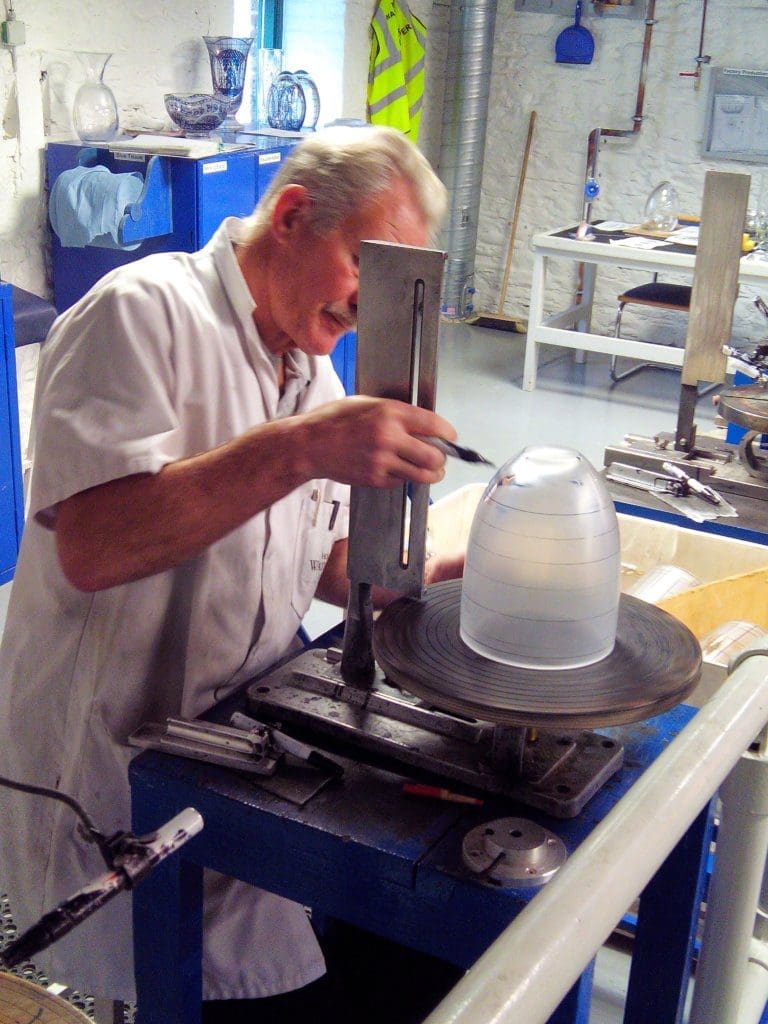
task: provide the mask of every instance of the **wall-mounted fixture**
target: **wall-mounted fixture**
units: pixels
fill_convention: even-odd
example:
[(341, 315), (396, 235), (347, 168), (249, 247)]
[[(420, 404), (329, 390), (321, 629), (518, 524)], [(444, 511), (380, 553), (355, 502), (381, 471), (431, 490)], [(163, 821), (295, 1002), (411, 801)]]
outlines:
[[(634, 0), (612, 3), (607, 0), (592, 0), (589, 5), (585, 4), (585, 14), (589, 13), (587, 6), (594, 13), (600, 16), (614, 16), (626, 18), (640, 19), (645, 16), (646, 0)], [(540, 13), (567, 16), (573, 16), (574, 6), (574, 0), (515, 0), (515, 10), (526, 13)]]
[(768, 101), (768, 71), (730, 68), (712, 68), (702, 155), (711, 159), (722, 159), (761, 163), (768, 163), (768, 130), (765, 124), (764, 110)]

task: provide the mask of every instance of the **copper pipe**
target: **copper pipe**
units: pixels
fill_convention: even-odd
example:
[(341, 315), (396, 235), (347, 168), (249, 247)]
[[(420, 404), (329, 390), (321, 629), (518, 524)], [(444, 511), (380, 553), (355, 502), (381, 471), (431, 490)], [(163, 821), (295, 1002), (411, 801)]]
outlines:
[[(645, 21), (645, 31), (636, 98), (635, 112), (632, 118), (632, 127), (627, 129), (596, 128), (591, 131), (588, 139), (587, 162), (584, 180), (596, 177), (599, 145), (602, 137), (626, 138), (639, 133), (642, 125), (647, 72), (653, 31), (656, 0), (648, 0)], [(577, 287), (575, 301), (580, 305), (583, 295), (584, 265), (579, 263)], [(583, 222), (589, 223), (592, 203), (585, 195), (582, 218)]]
[[(632, 118), (632, 127), (628, 129), (594, 128), (588, 137), (588, 148), (585, 180), (591, 177), (596, 177), (599, 144), (602, 137), (625, 138), (639, 133), (642, 124), (647, 72), (653, 30), (655, 7), (655, 0), (648, 0), (645, 23), (645, 31), (637, 91), (635, 112)], [(589, 221), (592, 202), (585, 199), (583, 219)]]
[(679, 77), (691, 77), (695, 78), (694, 87), (697, 91), (700, 85), (702, 65), (711, 62), (711, 56), (703, 54), (707, 8), (708, 0), (703, 0), (703, 5), (698, 56), (695, 58), (696, 68), (695, 72), (683, 72), (679, 73)]

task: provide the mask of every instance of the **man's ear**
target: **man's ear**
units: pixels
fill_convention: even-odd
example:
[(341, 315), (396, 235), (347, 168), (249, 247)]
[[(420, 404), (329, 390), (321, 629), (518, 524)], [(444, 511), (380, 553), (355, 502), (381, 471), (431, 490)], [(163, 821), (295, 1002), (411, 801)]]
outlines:
[(276, 200), (270, 221), (272, 231), (277, 239), (286, 239), (292, 236), (298, 226), (302, 223), (311, 205), (311, 198), (306, 187), (298, 184), (288, 184), (282, 190)]

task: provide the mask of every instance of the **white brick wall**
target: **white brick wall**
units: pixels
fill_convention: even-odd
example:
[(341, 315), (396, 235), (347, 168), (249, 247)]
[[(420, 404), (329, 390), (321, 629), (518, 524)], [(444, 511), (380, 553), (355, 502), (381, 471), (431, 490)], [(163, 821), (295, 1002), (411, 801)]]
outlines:
[[(554, 39), (570, 20), (557, 16), (515, 13), (509, 0), (499, 0), (476, 268), (477, 307), (496, 309), (505, 254), (505, 233), (512, 215), (520, 163), (531, 109), (537, 111), (537, 127), (529, 163), (507, 302), (507, 311), (521, 314), (527, 310), (531, 268), (530, 239), (533, 233), (580, 220), (588, 135), (593, 128), (632, 128), (644, 31), (644, 21), (588, 15), (583, 22), (596, 38), (595, 57), (591, 65), (571, 66), (554, 63)], [(648, 192), (664, 178), (675, 182), (684, 212), (699, 213), (705, 173), (709, 169), (751, 173), (760, 169), (744, 163), (701, 160), (709, 71), (705, 69), (699, 90), (679, 72), (693, 72), (699, 44), (702, 5), (688, 0), (657, 0), (641, 132), (629, 140), (603, 140), (599, 155), (600, 198), (593, 206), (593, 217), (641, 221)], [(716, 66), (768, 69), (768, 5), (762, 0), (726, 0), (708, 6), (704, 51)], [(594, 326), (607, 331), (613, 318), (616, 294), (621, 288), (639, 282), (635, 274), (600, 272)], [(744, 288), (736, 310), (734, 338), (745, 341), (765, 338), (768, 326), (751, 304), (755, 292)], [(645, 315), (641, 323), (627, 318), (627, 332), (651, 338), (658, 322)], [(562, 295), (569, 295), (575, 283), (571, 271), (561, 279)], [(672, 331), (684, 332), (679, 316)]]
[[(27, 25), (27, 43), (18, 49), (16, 73), (8, 50), (0, 47), (0, 110), (3, 114), (0, 148), (0, 271), (6, 279), (44, 293), (48, 290), (47, 225), (43, 193), (42, 152), (46, 134), (70, 136), (69, 109), (80, 76), (74, 52), (79, 49), (103, 49), (115, 52), (105, 77), (115, 92), (125, 127), (162, 127), (166, 122), (161, 95), (167, 91), (211, 86), (202, 35), (232, 32), (234, 0), (159, 4), (145, 0), (117, 6), (108, 0), (16, 0), (16, 14)], [(499, 0), (476, 268), (477, 308), (496, 307), (521, 157), (531, 109), (538, 114), (506, 306), (509, 312), (526, 312), (531, 268), (529, 244), (532, 233), (579, 219), (588, 134), (593, 127), (629, 128), (634, 113), (644, 22), (586, 14), (584, 22), (596, 38), (595, 60), (588, 66), (556, 65), (553, 40), (570, 19), (514, 11), (512, 0)], [(599, 157), (601, 196), (594, 208), (594, 216), (640, 220), (648, 191), (665, 177), (676, 183), (685, 211), (697, 213), (707, 168), (752, 172), (751, 165), (701, 161), (700, 153), (708, 80), (706, 68), (700, 90), (679, 72), (694, 70), (699, 41), (701, 5), (690, 0), (657, 0), (642, 131), (629, 141), (603, 141)], [(321, 6), (307, 0), (288, 0), (286, 49), (288, 66), (302, 64), (322, 82), (323, 118), (364, 116), (372, 0), (333, 0)], [(708, 7), (705, 48), (717, 66), (768, 68), (768, 4), (763, 0), (722, 0)], [(413, 0), (413, 9), (428, 25), (428, 71), (421, 146), (434, 163), (439, 150), (449, 0)], [(597, 327), (608, 329), (617, 290), (635, 279), (601, 273), (596, 311)], [(738, 303), (734, 335), (743, 340), (762, 338), (767, 332), (747, 293)], [(564, 295), (574, 287), (570, 272), (560, 282)]]

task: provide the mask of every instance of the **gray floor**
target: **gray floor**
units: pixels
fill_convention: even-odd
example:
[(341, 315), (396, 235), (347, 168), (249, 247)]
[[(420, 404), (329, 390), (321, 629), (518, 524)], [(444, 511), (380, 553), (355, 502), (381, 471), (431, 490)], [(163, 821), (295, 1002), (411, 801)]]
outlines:
[[(651, 434), (676, 428), (680, 373), (659, 369), (646, 370), (612, 387), (609, 375), (609, 357), (588, 353), (584, 362), (577, 362), (571, 350), (542, 348), (537, 389), (525, 393), (521, 387), (525, 336), (453, 323), (445, 326), (442, 334), (438, 375), (437, 410), (455, 424), (462, 442), (481, 451), (498, 466), (525, 446), (538, 443), (553, 443), (578, 449), (600, 469), (606, 445), (621, 440), (625, 433)], [(484, 478), (486, 467), (476, 468), (451, 461), (445, 481), (433, 490), (436, 497), (466, 482)], [(697, 410), (698, 429), (705, 431), (713, 425), (714, 409), (709, 396), (700, 400)]]
[[(463, 443), (478, 450), (498, 466), (529, 444), (554, 443), (578, 449), (600, 469), (605, 445), (621, 440), (625, 433), (653, 435), (660, 430), (675, 430), (679, 392), (679, 374), (663, 370), (647, 370), (611, 388), (607, 357), (589, 354), (584, 362), (577, 362), (573, 352), (560, 349), (543, 350), (538, 386), (532, 393), (521, 390), (524, 336), (457, 323), (442, 325), (437, 392), (437, 410), (454, 424)], [(604, 949), (598, 957), (590, 1024), (611, 1024), (621, 1019), (628, 958), (616, 950)], [(449, 459), (445, 480), (432, 491), (436, 499), (470, 482), (487, 481), (494, 471)], [(309, 628), (313, 636), (339, 621), (338, 611), (322, 606), (313, 609)], [(700, 400), (696, 420), (701, 433), (712, 428), (714, 413), (710, 398)], [(0, 632), (5, 620), (10, 585), (0, 587)]]

